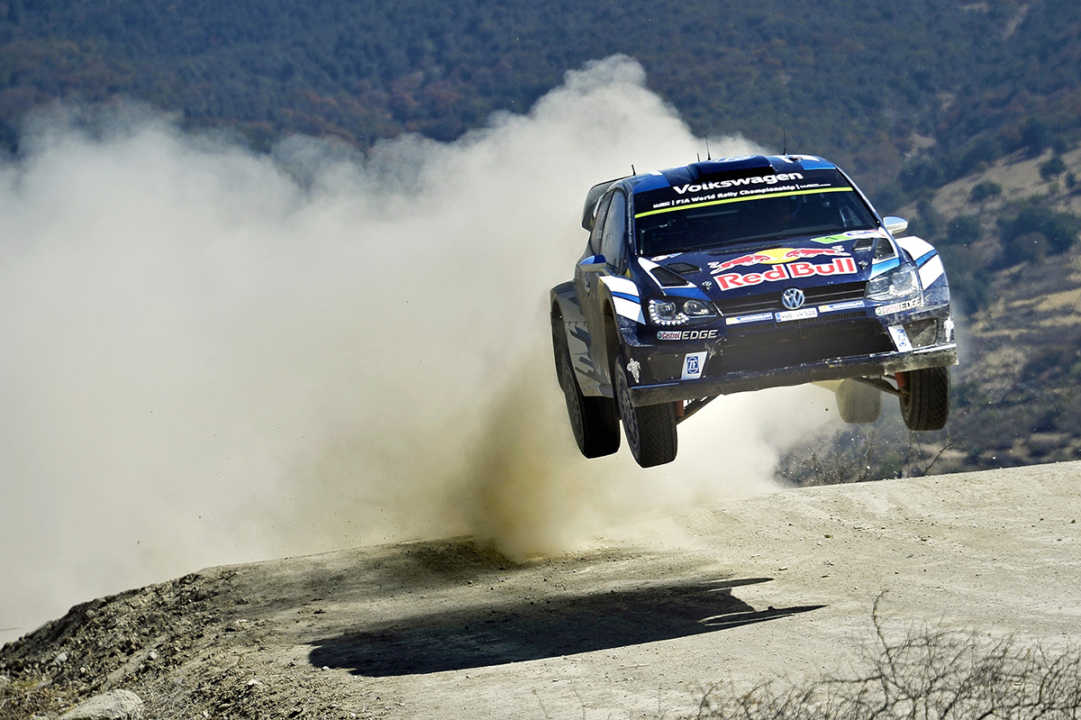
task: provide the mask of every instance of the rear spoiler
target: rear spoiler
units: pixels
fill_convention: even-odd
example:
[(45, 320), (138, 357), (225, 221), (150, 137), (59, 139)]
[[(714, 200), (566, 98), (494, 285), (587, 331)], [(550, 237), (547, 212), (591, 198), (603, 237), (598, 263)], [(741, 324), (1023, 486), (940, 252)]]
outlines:
[(595, 220), (595, 215), (599, 201), (604, 194), (613, 184), (630, 176), (625, 176), (597, 184), (591, 187), (587, 194), (584, 205), (582, 220), (582, 227), (587, 230), (591, 231)]

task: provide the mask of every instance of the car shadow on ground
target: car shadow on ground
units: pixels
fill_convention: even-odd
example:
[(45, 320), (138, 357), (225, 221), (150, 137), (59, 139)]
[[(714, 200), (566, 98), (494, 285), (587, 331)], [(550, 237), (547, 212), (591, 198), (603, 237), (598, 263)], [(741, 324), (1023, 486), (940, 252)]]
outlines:
[(771, 581), (769, 577), (707, 582), (684, 582), (581, 595), (538, 596), (518, 603), (467, 608), (386, 622), (336, 637), (314, 641), (309, 660), (316, 667), (348, 668), (355, 674), (369, 676), (393, 676), (458, 670), (561, 656), (709, 633), (817, 609), (824, 605), (807, 605), (757, 610), (731, 594), (734, 587)]

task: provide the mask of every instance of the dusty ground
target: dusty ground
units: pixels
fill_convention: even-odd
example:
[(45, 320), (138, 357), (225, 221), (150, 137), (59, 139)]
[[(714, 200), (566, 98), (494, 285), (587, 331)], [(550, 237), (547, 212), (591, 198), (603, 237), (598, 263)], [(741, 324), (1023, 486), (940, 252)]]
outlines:
[(879, 611), (894, 632), (922, 624), (1003, 634), (1054, 645), (1081, 638), (1081, 462), (1000, 471), (786, 491), (683, 517), (689, 540), (683, 550), (618, 547), (515, 566), (462, 540), (364, 548), (207, 571), (74, 608), (69, 615), (0, 650), (0, 672), (11, 680), (0, 692), (0, 717), (26, 717), (33, 711), (54, 714), (103, 688), (124, 687), (140, 692), (157, 718), (161, 717), (365, 717), (658, 717), (692, 713), (705, 686), (729, 679), (742, 686), (780, 676), (796, 678), (846, 670), (870, 636), (872, 602), (885, 591)]

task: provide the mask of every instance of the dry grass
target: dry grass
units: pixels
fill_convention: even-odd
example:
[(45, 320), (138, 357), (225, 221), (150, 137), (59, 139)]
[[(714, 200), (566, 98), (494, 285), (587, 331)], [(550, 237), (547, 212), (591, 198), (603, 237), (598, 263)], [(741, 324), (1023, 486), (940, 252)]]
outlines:
[(889, 640), (880, 619), (876, 600), (873, 618), (877, 641), (865, 658), (864, 670), (853, 677), (832, 677), (781, 688), (770, 682), (743, 693), (720, 693), (714, 688), (703, 697), (697, 717), (789, 720), (979, 720), (993, 718), (1016, 720), (1060, 720), (1081, 718), (1081, 653), (1075, 648), (1052, 651), (1024, 645), (1011, 638), (993, 641), (972, 633), (924, 630), (907, 633), (897, 640)]

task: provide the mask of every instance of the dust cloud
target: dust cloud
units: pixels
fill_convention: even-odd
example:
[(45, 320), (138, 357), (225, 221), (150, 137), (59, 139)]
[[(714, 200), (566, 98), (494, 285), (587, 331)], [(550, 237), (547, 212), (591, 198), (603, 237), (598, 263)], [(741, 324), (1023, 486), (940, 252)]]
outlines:
[[(260, 156), (226, 135), (182, 132), (168, 116), (137, 106), (104, 109), (53, 108), (30, 119), (21, 137), (22, 154), (0, 165), (0, 389), (6, 410), (0, 418), (0, 549), (4, 558), (0, 621), (10, 639), (79, 601), (207, 566), (370, 543), (473, 532), (516, 559), (577, 548), (646, 516), (769, 489), (779, 450), (821, 427), (831, 398), (815, 388), (724, 397), (681, 428), (681, 456), (672, 466), (641, 472), (627, 453), (587, 463), (574, 446), (552, 367), (546, 304), (548, 288), (568, 277), (585, 240), (578, 223), (584, 190), (601, 179), (690, 161), (704, 145), (646, 85), (643, 69), (627, 57), (612, 57), (571, 73), (525, 115), (495, 114), (487, 127), (448, 144), (408, 136), (382, 143), (365, 156), (329, 141), (292, 137)], [(741, 138), (712, 138), (713, 154), (742, 154), (756, 149)]]

